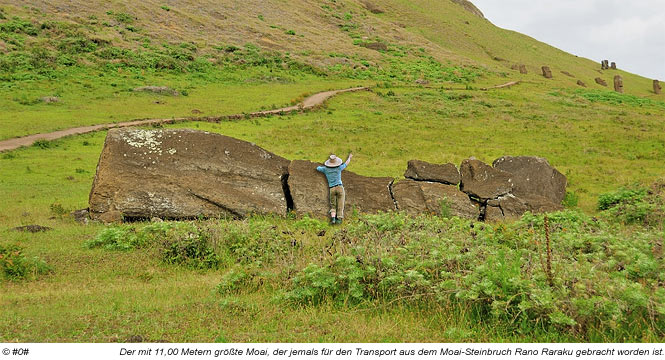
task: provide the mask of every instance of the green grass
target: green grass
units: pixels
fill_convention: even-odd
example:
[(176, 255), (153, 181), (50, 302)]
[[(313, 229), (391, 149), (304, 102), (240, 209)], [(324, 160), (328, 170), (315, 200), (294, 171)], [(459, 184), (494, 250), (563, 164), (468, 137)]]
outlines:
[[(543, 300), (544, 274), (538, 262), (516, 254), (540, 255), (535, 239), (543, 241), (542, 218), (528, 217), (516, 225), (479, 225), (474, 228), (479, 237), (469, 240), (469, 221), (431, 217), (384, 216), (350, 217), (344, 227), (332, 228), (322, 225), (327, 234), (317, 237), (318, 227), (306, 222), (274, 218), (253, 218), (245, 221), (214, 220), (177, 225), (207, 229), (222, 261), (219, 269), (201, 270), (166, 263), (160, 247), (165, 239), (176, 239), (171, 235), (154, 238), (137, 249), (126, 251), (87, 247), (83, 242), (97, 238), (110, 230), (100, 225), (81, 226), (62, 219), (51, 233), (31, 235), (3, 231), (4, 240), (24, 246), (26, 255), (42, 257), (54, 271), (30, 281), (2, 283), (0, 338), (4, 342), (65, 341), (121, 342), (136, 334), (150, 341), (188, 342), (490, 342), (663, 341), (661, 319), (652, 324), (642, 313), (642, 296), (647, 296), (660, 305), (662, 293), (652, 293), (654, 277), (663, 269), (659, 264), (655, 269), (650, 247), (660, 234), (645, 234), (639, 229), (618, 229), (571, 212), (552, 217), (555, 291), (566, 291), (570, 280), (595, 282), (576, 286), (577, 298), (557, 295), (555, 303), (581, 326), (570, 326), (559, 317), (548, 316), (552, 302), (532, 303), (532, 309), (518, 304), (528, 298), (512, 298), (512, 292), (525, 285), (528, 297)], [(355, 301), (343, 286), (334, 297), (324, 296), (316, 303), (302, 303), (294, 295), (310, 286), (298, 280), (314, 263), (324, 269), (350, 255), (365, 272), (370, 270), (376, 256), (382, 257), (384, 281), (395, 281), (394, 276), (425, 276), (416, 282), (409, 280), (373, 292), (374, 276), (367, 276)], [(600, 290), (612, 283), (612, 292), (592, 299), (607, 310), (595, 316), (586, 312), (584, 285)], [(452, 289), (434, 284), (446, 279), (429, 270), (440, 267), (470, 267), (446, 274), (467, 279)], [(251, 273), (238, 288), (219, 287), (236, 268)], [(474, 262), (493, 263), (503, 255), (510, 261), (490, 274)], [(509, 297), (516, 302), (503, 304), (510, 312), (491, 312), (493, 301), (499, 305)], [(611, 312), (626, 306), (633, 308), (633, 314), (623, 312), (613, 323)], [(512, 323), (505, 318), (515, 315), (518, 308), (531, 309)], [(644, 284), (640, 292), (625, 290), (633, 280)], [(135, 224), (131, 226), (145, 240), (146, 224)], [(430, 291), (450, 291), (460, 296), (433, 296)], [(265, 241), (270, 242), (272, 251), (253, 251)], [(341, 286), (355, 270), (337, 274)], [(533, 277), (523, 274), (519, 265), (530, 267)], [(617, 309), (607, 304), (617, 295)], [(148, 225), (169, 228), (171, 223)], [(623, 267), (631, 277), (623, 280)], [(423, 246), (433, 250), (423, 254)]]
[[(290, 105), (315, 92), (369, 84), (373, 91), (337, 95), (322, 109), (302, 114), (212, 123), (181, 123), (167, 127), (205, 130), (244, 139), (287, 158), (321, 161), (331, 153), (355, 155), (349, 170), (365, 175), (401, 178), (409, 159), (458, 163), (472, 155), (488, 163), (502, 155), (533, 155), (545, 157), (569, 179), (567, 206), (600, 219), (600, 224), (587, 217), (575, 229), (556, 220), (552, 224), (560, 292), (570, 279), (593, 273), (602, 294), (625, 285), (645, 287), (623, 297), (616, 292), (601, 301), (639, 309), (613, 324), (604, 317), (611, 312), (579, 317), (587, 302), (537, 308), (517, 324), (486, 308), (509, 293), (481, 293), (477, 302), (461, 284), (459, 301), (440, 301), (429, 297), (401, 299), (406, 284), (424, 284), (412, 269), (431, 280), (434, 256), (416, 244), (457, 258), (459, 244), (475, 244), (468, 253), (496, 260), (500, 249), (512, 265), (538, 266), (532, 242), (541, 232), (529, 232), (528, 216), (521, 223), (486, 225), (472, 237), (467, 221), (428, 218), (416, 228), (395, 226), (395, 221), (422, 221), (399, 217), (392, 219), (351, 216), (342, 228), (330, 228), (316, 220), (271, 218), (246, 221), (212, 220), (193, 224), (212, 228), (211, 240), (231, 234), (241, 240), (249, 230), (276, 236), (262, 245), (218, 247), (203, 263), (178, 255), (183, 248), (203, 246), (203, 242), (187, 242), (170, 233), (147, 239), (144, 223), (121, 229), (95, 224), (77, 225), (67, 212), (85, 207), (106, 132), (45, 141), (0, 156), (0, 246), (16, 246), (29, 275), (0, 282), (0, 342), (123, 341), (136, 334), (151, 341), (286, 342), (430, 342), (463, 341), (488, 342), (663, 341), (662, 319), (642, 306), (645, 296), (659, 305), (662, 300), (652, 285), (663, 276), (658, 244), (662, 236), (662, 201), (643, 200), (644, 186), (663, 178), (665, 96), (652, 94), (650, 80), (618, 70), (597, 74), (597, 63), (567, 54), (522, 35), (497, 28), (450, 2), (387, 0), (371, 1), (384, 13), (372, 14), (355, 1), (339, 0), (312, 10), (307, 2), (271, 2), (259, 13), (249, 2), (230, 9), (200, 13), (186, 0), (173, 7), (149, 0), (139, 5), (119, 4), (99, 13), (99, 2), (80, 7), (80, 18), (66, 20), (54, 12), (7, 5), (0, 20), (0, 139), (78, 126), (150, 118), (217, 115), (256, 111)], [(344, 286), (348, 274), (371, 273), (371, 268), (357, 266), (345, 256), (370, 249), (389, 253), (399, 236), (415, 245), (401, 253), (397, 275), (408, 277), (376, 293), (372, 287)], [(597, 75), (609, 80), (616, 74), (623, 75), (627, 95), (616, 94), (593, 83)], [(164, 84), (182, 93), (178, 97), (131, 92), (132, 87)], [(311, 302), (311, 274), (322, 274), (335, 285)], [(32, 234), (9, 230), (29, 223), (52, 227), (53, 231)], [(338, 242), (332, 256), (325, 251), (331, 243), (347, 236), (350, 231), (352, 245)], [(479, 89), (521, 79), (513, 88), (485, 91)], [(509, 68), (512, 63), (526, 63), (530, 73), (522, 76)], [(550, 65), (555, 79), (547, 81), (539, 74), (541, 65)], [(244, 22), (245, 28), (229, 26), (222, 17)], [(45, 104), (39, 98), (56, 95), (60, 102)], [(498, 273), (518, 276), (517, 266)], [(468, 270), (482, 271), (482, 264), (470, 263)], [(588, 89), (577, 88), (577, 78), (587, 83)], [(533, 286), (548, 289), (537, 276)], [(564, 70), (575, 74), (575, 79), (558, 74)], [(252, 39), (252, 43), (238, 43), (237, 37)], [(383, 228), (367, 230), (368, 221)], [(360, 45), (382, 43), (374, 50)], [(295, 238), (298, 250), (286, 246)], [(568, 257), (581, 256), (587, 263)]]
[[(19, 90), (9, 89), (0, 92), (5, 94), (0, 101), (0, 106), (7, 110), (0, 117), (0, 140), (42, 132), (47, 132), (79, 126), (112, 123), (145, 118), (164, 118), (194, 116), (215, 116), (245, 113), (274, 108), (289, 106), (293, 100), (305, 94), (312, 94), (321, 91), (351, 87), (358, 84), (358, 80), (323, 80), (307, 79), (294, 83), (263, 83), (249, 84), (227, 83), (199, 83), (174, 76), (140, 81), (127, 79), (120, 85), (123, 90), (119, 91), (114, 88), (108, 88), (95, 79), (95, 85), (86, 90), (86, 85), (49, 82), (45, 81), (31, 84), (23, 87)], [(155, 84), (181, 90), (187, 90), (189, 96), (180, 96), (176, 97), (145, 93), (136, 93), (127, 90), (146, 84)], [(24, 105), (14, 100), (16, 98), (37, 99), (58, 94), (61, 102), (48, 104), (39, 102), (34, 104)]]

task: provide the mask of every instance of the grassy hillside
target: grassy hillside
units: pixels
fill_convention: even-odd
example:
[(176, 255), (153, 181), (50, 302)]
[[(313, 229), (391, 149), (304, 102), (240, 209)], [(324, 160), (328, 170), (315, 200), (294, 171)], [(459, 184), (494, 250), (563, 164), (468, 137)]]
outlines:
[[(345, 80), (371, 85), (380, 80), (412, 85), (417, 80), (425, 80), (437, 85), (455, 83), (470, 84), (485, 87), (515, 80), (531, 82), (546, 91), (552, 88), (579, 88), (575, 81), (582, 79), (590, 89), (609, 90), (593, 82), (599, 76), (611, 86), (614, 74), (623, 75), (626, 93), (661, 101), (665, 98), (652, 93), (650, 80), (618, 70), (600, 71), (597, 63), (571, 55), (518, 33), (499, 29), (486, 20), (449, 1), (339, 1), (326, 2), (246, 2), (232, 4), (145, 1), (134, 5), (123, 2), (36, 2), (21, 6), (12, 3), (1, 5), (0, 50), (1, 105), (12, 112), (0, 116), (0, 139), (40, 132), (76, 125), (119, 121), (150, 116), (186, 116), (195, 108), (207, 115), (254, 110), (225, 101), (229, 94), (239, 94), (237, 85), (242, 85), (253, 99), (257, 93), (268, 92), (261, 84), (322, 83), (334, 79), (330, 85), (306, 87), (307, 92), (346, 85)], [(131, 93), (131, 88), (146, 85), (169, 85), (191, 97), (184, 101), (156, 100)], [(265, 105), (280, 105), (300, 95), (303, 87), (287, 92), (279, 91), (281, 98), (265, 98)], [(547, 81), (539, 74), (542, 65), (550, 66), (555, 78)], [(56, 104), (41, 104), (40, 98), (57, 95), (61, 101)], [(530, 74), (522, 75), (510, 67), (516, 64), (526, 64)], [(107, 105), (118, 101), (125, 103), (123, 112)]]
[[(0, 341), (125, 341), (137, 334), (150, 341), (659, 341), (665, 338), (662, 245), (665, 196), (661, 184), (665, 151), (665, 96), (651, 93), (651, 80), (619, 70), (600, 72), (598, 63), (566, 53), (521, 34), (499, 28), (459, 4), (448, 0), (210, 1), (55, 1), (0, 2), (0, 139), (77, 126), (135, 119), (242, 113), (292, 104), (317, 91), (365, 85), (372, 91), (338, 95), (316, 112), (214, 123), (191, 122), (168, 125), (217, 132), (253, 142), (288, 159), (323, 160), (331, 153), (355, 152), (350, 170), (364, 175), (401, 177), (409, 159), (457, 163), (472, 155), (487, 162), (503, 155), (541, 155), (568, 177), (567, 211), (550, 216), (554, 274), (543, 269), (544, 217), (528, 215), (516, 223), (483, 225), (455, 218), (352, 214), (342, 228), (307, 218), (218, 219), (118, 226), (76, 224), (68, 212), (85, 207), (106, 132), (70, 137), (0, 154)], [(599, 76), (611, 85), (614, 74), (623, 75), (626, 94), (618, 94), (593, 82)], [(146, 85), (169, 86), (178, 96), (132, 91)], [(13, 227), (32, 224), (48, 226), (54, 230), (35, 234), (13, 231)], [(171, 250), (196, 246), (204, 258), (192, 258)], [(515, 80), (521, 83), (508, 89), (482, 89)], [(543, 79), (540, 66), (550, 65), (555, 79)], [(487, 272), (484, 264), (504, 264), (498, 273)], [(511, 69), (513, 64), (526, 64), (528, 75)], [(57, 102), (43, 102), (42, 97), (57, 97)], [(589, 87), (575, 85), (579, 78)]]

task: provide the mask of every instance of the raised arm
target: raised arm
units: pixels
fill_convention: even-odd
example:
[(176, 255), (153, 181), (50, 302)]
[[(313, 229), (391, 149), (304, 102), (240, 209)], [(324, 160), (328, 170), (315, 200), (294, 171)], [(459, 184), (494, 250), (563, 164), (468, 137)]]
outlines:
[(351, 154), (353, 153), (349, 153), (348, 157), (345, 163), (348, 167), (348, 165), (350, 162), (353, 155)]

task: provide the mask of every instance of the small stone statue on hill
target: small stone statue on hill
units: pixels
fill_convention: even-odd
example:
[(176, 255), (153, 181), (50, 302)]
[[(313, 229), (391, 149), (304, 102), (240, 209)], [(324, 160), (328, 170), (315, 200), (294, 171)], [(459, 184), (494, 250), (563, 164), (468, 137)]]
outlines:
[(620, 75), (616, 75), (614, 78), (614, 88), (616, 92), (623, 93), (623, 81), (621, 76)]

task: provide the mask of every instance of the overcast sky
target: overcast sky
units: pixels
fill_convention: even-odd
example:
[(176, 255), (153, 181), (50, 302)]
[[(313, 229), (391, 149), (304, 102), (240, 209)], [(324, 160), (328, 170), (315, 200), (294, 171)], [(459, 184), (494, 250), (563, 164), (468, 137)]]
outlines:
[(485, 15), (491, 22), (500, 27), (520, 32), (573, 54), (591, 59), (599, 62), (604, 59), (616, 62), (619, 68), (647, 77), (665, 81), (665, 0), (556, 0), (552, 1), (538, 0), (471, 0)]

